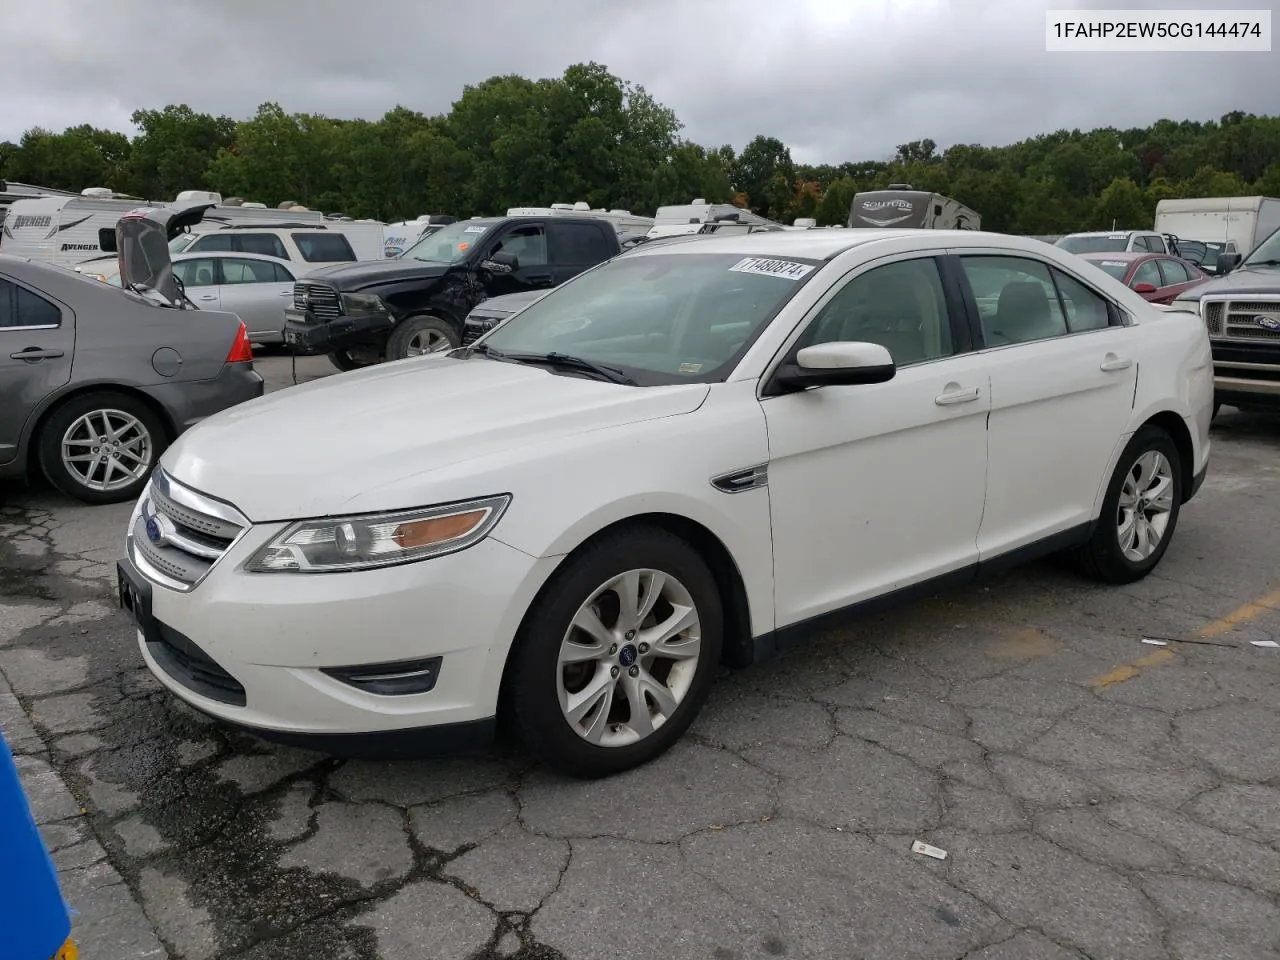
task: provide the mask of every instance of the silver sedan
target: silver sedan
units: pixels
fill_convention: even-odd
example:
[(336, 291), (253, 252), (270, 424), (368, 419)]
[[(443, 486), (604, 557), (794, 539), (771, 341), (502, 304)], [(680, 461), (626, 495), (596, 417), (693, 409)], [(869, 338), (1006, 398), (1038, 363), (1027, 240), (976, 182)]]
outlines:
[[(283, 342), (284, 310), (292, 293), (294, 281), (310, 272), (310, 267), (261, 254), (210, 251), (172, 255), (174, 275), (182, 284), (187, 296), (197, 308), (235, 313), (246, 323), (250, 340), (255, 343), (276, 344)], [(118, 264), (114, 258), (91, 261), (81, 265), (80, 272), (113, 285), (119, 286)]]

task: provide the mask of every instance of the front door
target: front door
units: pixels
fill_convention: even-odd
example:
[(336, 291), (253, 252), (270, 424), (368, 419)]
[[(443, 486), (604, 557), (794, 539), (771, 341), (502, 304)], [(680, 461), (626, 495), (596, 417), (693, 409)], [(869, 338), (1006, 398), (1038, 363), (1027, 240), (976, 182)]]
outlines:
[(12, 461), (17, 455), (19, 440), (24, 426), (35, 407), (51, 393), (69, 382), (72, 367), (74, 340), (74, 316), (71, 311), (13, 279), (0, 275), (0, 463)]
[(883, 384), (821, 388), (763, 399), (770, 446), (768, 474), (775, 567), (775, 601), (778, 626), (787, 626), (975, 563), (986, 485), (986, 427), (990, 393), (983, 357), (967, 350), (968, 338), (954, 297), (946, 298), (937, 262), (927, 256), (887, 261), (859, 268), (819, 304), (799, 342), (800, 347), (828, 341), (871, 341), (887, 347), (899, 367), (894, 378)]
[(978, 542), (984, 559), (1077, 527), (1093, 518), (1096, 501), (1131, 415), (1138, 372), (1136, 358), (1137, 327), (1121, 325), (1121, 315), (1104, 297), (1080, 281), (1034, 257), (960, 255), (960, 269), (975, 297), (991, 382), (987, 500)]
[(488, 259), (497, 253), (509, 254), (517, 258), (516, 269), (508, 271), (487, 263), (481, 267), (488, 272), (483, 282), (486, 297), (494, 297), (532, 289), (549, 288), (555, 284), (549, 260), (546, 228), (541, 222), (514, 225), (502, 233), (487, 253)]
[(197, 257), (173, 262), (173, 274), (181, 283), (186, 296), (199, 308), (210, 310), (220, 310), (219, 279), (219, 265), (217, 259), (212, 257)]
[(272, 261), (230, 257), (220, 258), (221, 282), (216, 288), (221, 310), (236, 313), (246, 325), (248, 335), (253, 341), (282, 339), (285, 306), (291, 303), (294, 277), (283, 265)]

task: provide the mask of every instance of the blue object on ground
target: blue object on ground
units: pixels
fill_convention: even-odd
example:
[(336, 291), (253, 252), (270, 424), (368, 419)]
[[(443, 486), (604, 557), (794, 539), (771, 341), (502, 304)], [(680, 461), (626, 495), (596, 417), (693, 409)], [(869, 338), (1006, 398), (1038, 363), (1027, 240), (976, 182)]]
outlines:
[(68, 940), (71, 925), (70, 914), (61, 892), (55, 868), (35, 822), (10, 749), (0, 732), (0, 956), (7, 960), (51, 960)]

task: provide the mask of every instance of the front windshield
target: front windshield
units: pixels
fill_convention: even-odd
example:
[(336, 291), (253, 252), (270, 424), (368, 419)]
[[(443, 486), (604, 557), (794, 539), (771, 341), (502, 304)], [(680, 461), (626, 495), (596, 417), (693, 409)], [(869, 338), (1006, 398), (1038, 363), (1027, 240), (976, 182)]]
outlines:
[(421, 237), (397, 258), (402, 259), (414, 259), (419, 261), (451, 264), (459, 262), (467, 256), (473, 246), (500, 221), (487, 219), (462, 221), (445, 226), (434, 232)]
[(1275, 264), (1280, 262), (1280, 228), (1273, 232), (1244, 259), (1242, 266), (1259, 265), (1267, 263)]
[(1128, 236), (1123, 234), (1103, 236), (1067, 236), (1057, 241), (1056, 246), (1075, 254), (1099, 252), (1123, 252), (1127, 250), (1128, 244)]
[(1099, 259), (1088, 258), (1091, 263), (1100, 268), (1118, 280), (1122, 280), (1130, 265), (1124, 261)]
[(482, 339), (481, 344), (502, 355), (562, 353), (620, 369), (641, 385), (722, 381), (730, 373), (747, 346), (772, 317), (816, 271), (818, 265), (812, 260), (749, 257), (721, 253), (665, 253), (620, 257), (575, 278), (531, 304)]

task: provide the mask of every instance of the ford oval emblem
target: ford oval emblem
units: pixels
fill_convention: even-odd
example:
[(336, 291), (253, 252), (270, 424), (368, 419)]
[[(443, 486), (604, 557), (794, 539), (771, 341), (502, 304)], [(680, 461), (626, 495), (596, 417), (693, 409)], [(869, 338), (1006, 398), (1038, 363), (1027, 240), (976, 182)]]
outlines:
[(164, 536), (162, 529), (158, 521), (155, 517), (147, 517), (145, 527), (148, 538), (154, 543), (159, 543), (163, 540)]
[(1253, 318), (1254, 322), (1261, 328), (1273, 331), (1280, 331), (1280, 318), (1260, 315)]

